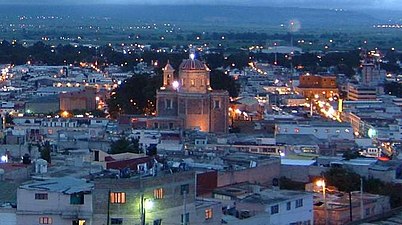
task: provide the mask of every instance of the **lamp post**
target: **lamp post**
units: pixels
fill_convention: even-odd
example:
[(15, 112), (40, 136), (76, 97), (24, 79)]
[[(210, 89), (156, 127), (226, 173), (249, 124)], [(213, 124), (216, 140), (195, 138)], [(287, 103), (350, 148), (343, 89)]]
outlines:
[(145, 225), (146, 223), (146, 212), (147, 210), (151, 210), (154, 206), (154, 202), (150, 199), (144, 198), (142, 194), (141, 199), (142, 215), (142, 225)]
[(324, 206), (325, 225), (328, 225), (328, 211), (327, 207), (326, 192), (326, 184), (324, 179), (323, 179), (316, 181), (316, 185), (319, 187), (322, 187), (323, 194)]

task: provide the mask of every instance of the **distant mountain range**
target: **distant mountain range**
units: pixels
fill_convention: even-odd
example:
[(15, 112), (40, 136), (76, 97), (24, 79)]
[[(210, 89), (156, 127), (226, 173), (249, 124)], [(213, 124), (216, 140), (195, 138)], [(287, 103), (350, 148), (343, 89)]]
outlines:
[(6, 16), (10, 17), (17, 16), (67, 16), (79, 18), (83, 16), (102, 17), (109, 17), (118, 21), (129, 21), (133, 23), (140, 21), (157, 23), (161, 22), (214, 25), (214, 24), (227, 25), (279, 26), (281, 24), (287, 25), (290, 20), (295, 19), (301, 22), (301, 27), (313, 29), (320, 28), (337, 28), (369, 27), (377, 23), (394, 22), (402, 22), (402, 13), (395, 11), (369, 10), (353, 11), (355, 10), (339, 10), (303, 8), (267, 7), (225, 6), (197, 5), (188, 5), (184, 6), (172, 5), (127, 5), (110, 5), (58, 6), (52, 5), (48, 6), (40, 5), (8, 5), (5, 7), (0, 7), (0, 18)]

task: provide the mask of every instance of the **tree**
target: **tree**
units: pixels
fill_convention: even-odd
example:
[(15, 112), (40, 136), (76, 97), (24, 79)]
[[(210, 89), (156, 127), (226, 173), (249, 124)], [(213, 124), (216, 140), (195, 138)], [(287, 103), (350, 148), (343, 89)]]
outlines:
[(212, 89), (217, 90), (226, 90), (228, 91), (230, 96), (233, 97), (237, 97), (239, 93), (239, 84), (235, 82), (235, 80), (231, 77), (224, 73), (223, 71), (219, 70), (212, 70), (210, 74), (210, 81)]
[(43, 150), (41, 146), (39, 149), (40, 149), (41, 158), (45, 160), (50, 164), (51, 162), (51, 147), (49, 142), (47, 141), (46, 141), (43, 147)]
[(142, 153), (141, 149), (139, 147), (139, 143), (138, 139), (129, 140), (129, 139), (123, 137), (116, 141), (113, 141), (111, 145), (110, 153), (113, 154), (128, 153), (126, 152), (134, 153), (138, 153), (136, 154)]

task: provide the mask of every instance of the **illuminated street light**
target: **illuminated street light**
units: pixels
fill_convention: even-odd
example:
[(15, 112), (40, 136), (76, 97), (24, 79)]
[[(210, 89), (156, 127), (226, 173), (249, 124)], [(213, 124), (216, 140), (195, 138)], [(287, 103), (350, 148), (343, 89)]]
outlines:
[(325, 224), (328, 225), (328, 211), (327, 207), (326, 192), (326, 183), (324, 179), (321, 179), (316, 181), (316, 185), (319, 187), (322, 187), (323, 195), (324, 204), (325, 220)]
[(173, 81), (172, 84), (173, 89), (176, 90), (179, 88), (179, 82), (177, 81)]
[(144, 205), (145, 209), (145, 210), (149, 210), (153, 209), (154, 205), (154, 202), (150, 199), (145, 199)]

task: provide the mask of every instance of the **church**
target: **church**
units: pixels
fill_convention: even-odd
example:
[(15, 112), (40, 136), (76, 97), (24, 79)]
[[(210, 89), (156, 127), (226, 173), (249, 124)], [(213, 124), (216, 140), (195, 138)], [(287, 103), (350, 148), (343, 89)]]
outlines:
[(182, 129), (199, 130), (204, 132), (223, 133), (227, 133), (229, 120), (228, 112), (229, 102), (229, 93), (224, 90), (213, 90), (210, 86), (210, 70), (202, 61), (195, 59), (195, 54), (190, 54), (190, 58), (185, 60), (180, 64), (177, 78), (175, 78), (175, 69), (168, 63), (163, 69), (163, 86), (157, 91), (156, 112), (156, 116), (148, 121), (147, 128), (162, 129)]

